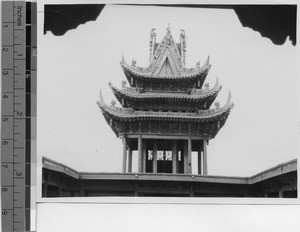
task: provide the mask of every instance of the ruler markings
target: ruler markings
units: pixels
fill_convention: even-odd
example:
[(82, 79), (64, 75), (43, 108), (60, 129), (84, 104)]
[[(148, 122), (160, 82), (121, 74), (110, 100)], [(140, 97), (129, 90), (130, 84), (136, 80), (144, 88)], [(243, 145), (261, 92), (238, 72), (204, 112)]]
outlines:
[[(26, 158), (31, 155), (26, 152), (30, 150), (31, 139), (30, 134), (31, 126), (30, 103), (26, 98), (34, 99), (30, 90), (25, 87), (30, 86), (30, 78), (27, 84), (27, 66), (33, 56), (28, 56), (30, 45), (37, 45), (30, 40), (35, 39), (36, 33), (32, 37), (33, 29), (27, 19), (26, 12), (28, 12), (30, 17), (36, 20), (36, 3), (22, 1), (12, 2), (3, 2), (2, 7), (2, 100), (2, 119), (1, 134), (2, 140), (1, 155), (1, 164), (2, 210), (2, 231), (6, 232), (15, 231), (31, 231), (30, 221), (31, 202), (31, 188), (30, 184), (31, 176), (30, 172), (31, 166), (30, 159)], [(36, 66), (30, 68), (30, 70), (36, 70)], [(33, 15), (30, 9), (34, 9)]]

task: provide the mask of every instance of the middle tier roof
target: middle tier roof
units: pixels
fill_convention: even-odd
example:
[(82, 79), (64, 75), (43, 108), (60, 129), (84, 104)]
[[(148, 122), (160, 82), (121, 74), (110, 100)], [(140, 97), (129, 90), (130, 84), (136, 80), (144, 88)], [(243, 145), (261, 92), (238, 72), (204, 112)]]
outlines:
[(217, 79), (214, 87), (210, 89), (208, 87), (204, 89), (190, 89), (182, 92), (174, 91), (163, 92), (157, 91), (144, 91), (144, 89), (135, 87), (126, 87), (124, 84), (121, 89), (117, 88), (110, 83), (109, 84), (114, 94), (122, 106), (126, 108), (129, 107), (137, 109), (158, 109), (175, 110), (179, 110), (192, 111), (202, 109), (209, 109), (211, 105), (217, 96), (222, 87), (219, 83)]

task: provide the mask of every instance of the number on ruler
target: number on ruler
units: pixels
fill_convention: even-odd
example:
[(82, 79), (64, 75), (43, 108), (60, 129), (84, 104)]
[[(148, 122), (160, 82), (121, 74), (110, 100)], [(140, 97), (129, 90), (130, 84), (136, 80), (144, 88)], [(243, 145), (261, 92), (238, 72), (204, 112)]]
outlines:
[(7, 211), (6, 210), (2, 210), (2, 215), (5, 215), (3, 216), (7, 215)]
[(16, 172), (16, 176), (22, 176), (22, 172)]
[(23, 114), (24, 113), (20, 111), (16, 111), (16, 115), (18, 116), (22, 116)]

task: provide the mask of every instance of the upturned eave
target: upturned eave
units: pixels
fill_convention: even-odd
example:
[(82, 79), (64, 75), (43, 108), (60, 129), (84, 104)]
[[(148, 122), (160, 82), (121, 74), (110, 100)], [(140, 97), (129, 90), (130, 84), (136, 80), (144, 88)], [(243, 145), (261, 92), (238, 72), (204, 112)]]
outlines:
[[(203, 66), (189, 69), (187, 68), (183, 68), (180, 75), (172, 75), (168, 76), (158, 75), (154, 75), (152, 71), (150, 66), (146, 68), (136, 67), (129, 65), (125, 60), (123, 56), (121, 61), (120, 64), (127, 78), (142, 79), (155, 79), (160, 80), (158, 79), (171, 80), (177, 80), (198, 79), (205, 79), (211, 67), (211, 65), (209, 62), (209, 58), (208, 56), (207, 60)], [(131, 82), (130, 79), (129, 82)]]
[(108, 106), (104, 101), (102, 95), (100, 91), (100, 99), (97, 103), (103, 114), (109, 115), (112, 118), (117, 119), (123, 121), (141, 121), (148, 120), (153, 121), (151, 120), (158, 121), (175, 121), (206, 122), (218, 120), (218, 119), (228, 115), (233, 107), (233, 103), (231, 101), (231, 94), (229, 94), (226, 104), (221, 108), (217, 108), (206, 110), (199, 110), (195, 113), (173, 112), (165, 112), (143, 111), (135, 111), (131, 108), (124, 108), (113, 106)]
[(213, 88), (209, 89), (191, 89), (187, 91), (183, 92), (157, 92), (153, 91), (149, 92), (143, 92), (140, 88), (132, 87), (128, 87), (124, 86), (120, 89), (116, 87), (109, 83), (109, 85), (113, 92), (116, 97), (123, 107), (121, 98), (130, 99), (136, 101), (156, 100), (167, 99), (173, 101), (207, 101), (213, 99), (214, 100), (222, 88), (222, 87), (217, 80)]

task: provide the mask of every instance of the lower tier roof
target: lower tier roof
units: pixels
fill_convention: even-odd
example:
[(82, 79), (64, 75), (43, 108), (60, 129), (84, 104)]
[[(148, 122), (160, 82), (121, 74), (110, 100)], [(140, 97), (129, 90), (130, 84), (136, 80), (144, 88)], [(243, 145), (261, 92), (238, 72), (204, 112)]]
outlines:
[[(211, 139), (215, 137), (219, 131), (224, 125), (233, 106), (231, 102), (231, 95), (230, 92), (226, 103), (222, 108), (218, 107), (213, 109), (203, 110), (199, 110), (196, 112), (171, 112), (145, 111), (135, 110), (131, 108), (125, 108), (117, 107), (113, 104), (109, 107), (104, 101), (100, 91), (100, 99), (97, 103), (103, 114), (105, 119), (115, 134), (119, 136), (124, 133), (133, 135), (142, 130), (144, 134), (162, 133), (170, 135), (178, 134), (179, 135), (186, 135), (188, 134), (192, 136), (202, 137), (207, 139)], [(137, 127), (141, 129), (135, 128), (137, 123), (142, 124)]]

